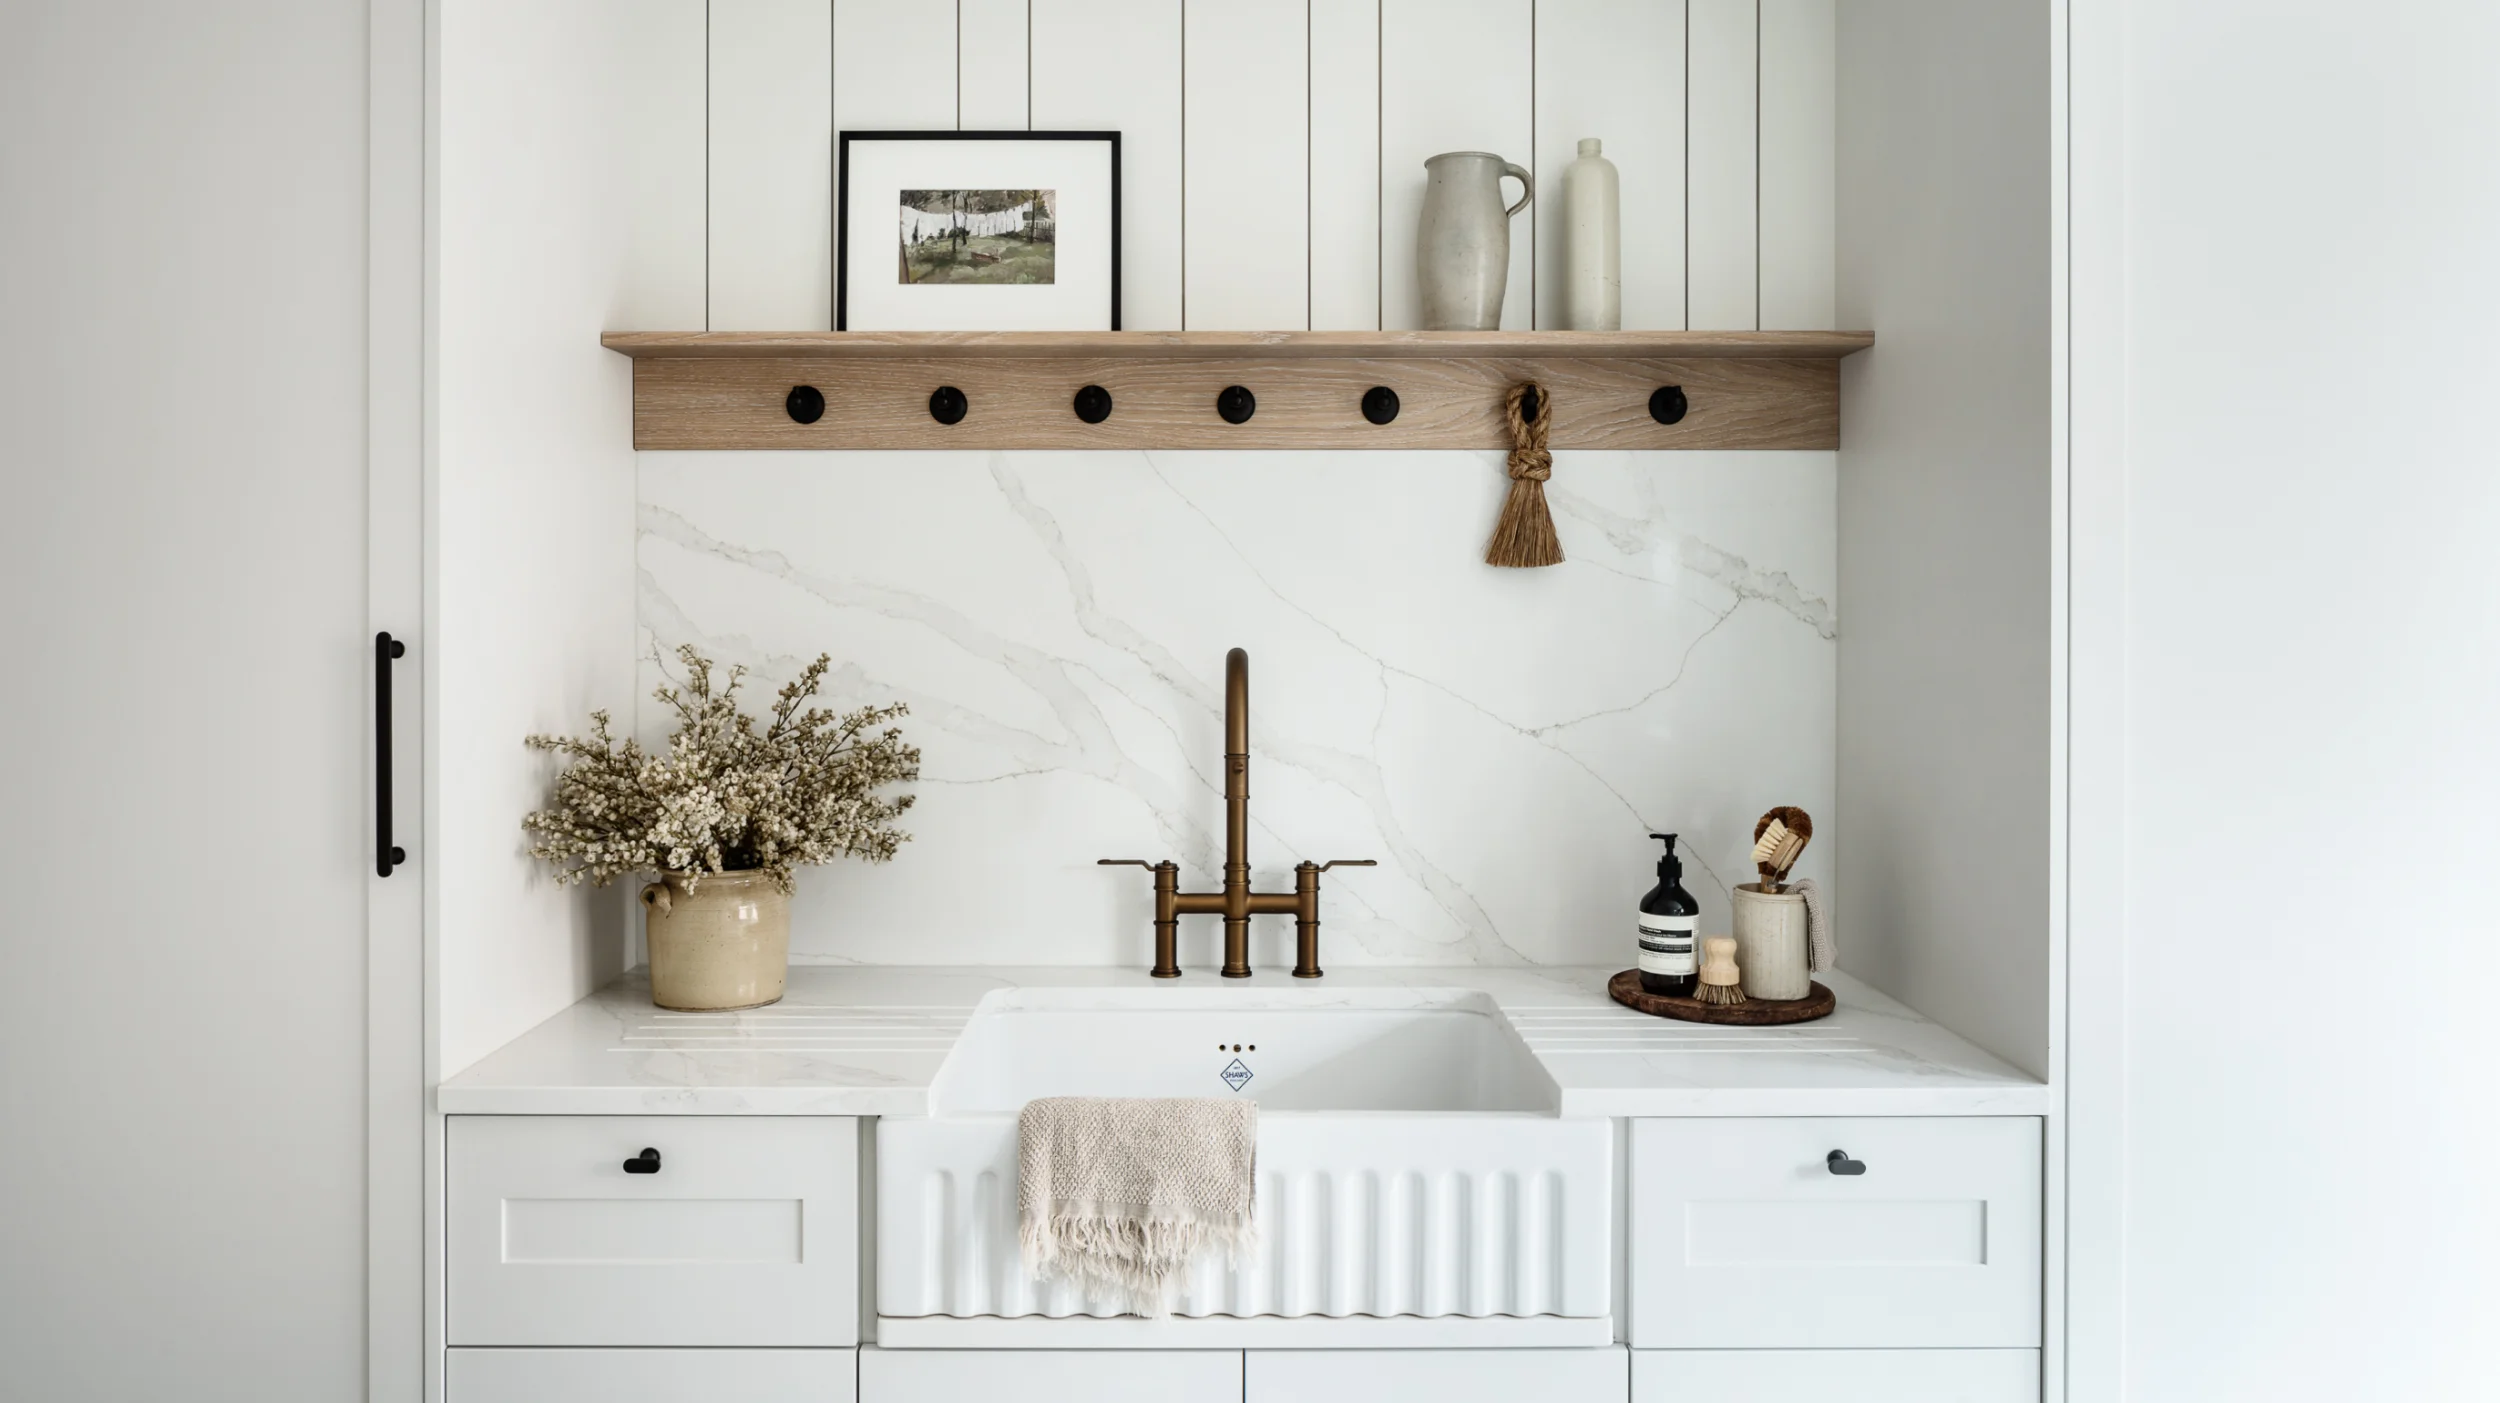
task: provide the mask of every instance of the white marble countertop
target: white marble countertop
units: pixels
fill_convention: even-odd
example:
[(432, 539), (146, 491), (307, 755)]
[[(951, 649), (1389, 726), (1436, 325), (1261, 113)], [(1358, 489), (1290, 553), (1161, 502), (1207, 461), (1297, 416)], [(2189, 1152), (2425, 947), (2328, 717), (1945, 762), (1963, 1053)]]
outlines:
[(1716, 1027), (1657, 1019), (1617, 1005), (1604, 992), (1610, 968), (1340, 968), (1316, 986), (1265, 968), (1245, 983), (1194, 971), (1178, 985), (1150, 979), (1142, 969), (796, 966), (783, 1001), (765, 1009), (723, 1014), (675, 1013), (653, 1007), (640, 972), (621, 978), (451, 1078), (435, 1092), (440, 1110), (456, 1114), (796, 1114), (905, 1116), (927, 1114), (929, 1086), (979, 1002), (994, 991), (1024, 988), (1181, 988), (1244, 994), (1289, 990), (1298, 999), (1331, 989), (1480, 991), (1493, 997), (1561, 1090), (1561, 1113), (1574, 1116), (1881, 1115), (2041, 1114), (2050, 1106), (2047, 1086), (1844, 974), (1824, 974), (1840, 1005), (1829, 1018), (1785, 1028)]

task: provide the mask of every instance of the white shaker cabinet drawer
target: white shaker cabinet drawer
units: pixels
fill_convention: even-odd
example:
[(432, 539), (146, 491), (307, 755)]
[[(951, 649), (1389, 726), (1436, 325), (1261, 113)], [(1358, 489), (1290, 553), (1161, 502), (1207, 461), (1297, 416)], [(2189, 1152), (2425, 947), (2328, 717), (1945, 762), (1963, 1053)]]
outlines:
[(1245, 1361), (1244, 1403), (1384, 1403), (1388, 1400), (1428, 1400), (1438, 1403), (1623, 1403), (1627, 1391), (1626, 1352), (1619, 1346), (1580, 1349), (1524, 1349), (1248, 1351)]
[(2033, 1117), (1853, 1118), (1645, 1119), (1632, 1122), (1629, 1176), (1629, 1342), (1640, 1348), (1739, 1349), (2037, 1347), (2040, 1337), (2040, 1122)]
[(444, 1403), (853, 1403), (856, 1369), (852, 1349), (552, 1349), (498, 1348), (448, 1350)]
[(1241, 1351), (1089, 1350), (882, 1350), (871, 1347), (860, 1350), (859, 1401), (867, 1403), (1242, 1403), (1243, 1364)]
[(1905, 1350), (1633, 1350), (1630, 1403), (2039, 1403), (2039, 1352), (2013, 1349)]
[(741, 1117), (453, 1116), (447, 1122), (447, 1338), (449, 1345), (618, 1346), (850, 1346), (858, 1341), (858, 1123), (846, 1117)]

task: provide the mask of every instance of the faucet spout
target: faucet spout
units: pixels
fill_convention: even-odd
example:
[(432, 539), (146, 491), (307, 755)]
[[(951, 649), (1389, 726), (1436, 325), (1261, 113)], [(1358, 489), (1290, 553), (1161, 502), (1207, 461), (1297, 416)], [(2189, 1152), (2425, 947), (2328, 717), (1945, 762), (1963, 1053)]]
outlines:
[(1246, 650), (1236, 647), (1226, 653), (1225, 737), (1226, 858), (1223, 875), (1224, 959), (1219, 973), (1225, 978), (1248, 978), (1252, 972), (1247, 958), (1251, 887), (1246, 849), (1248, 821), (1248, 664)]
[(1249, 920), (1255, 914), (1294, 915), (1297, 925), (1296, 977), (1315, 978), (1322, 974), (1317, 962), (1319, 877), (1328, 867), (1347, 865), (1372, 866), (1370, 860), (1299, 864), (1293, 893), (1260, 893), (1252, 890), (1247, 852), (1248, 814), (1248, 663), (1246, 651), (1235, 647), (1226, 656), (1225, 743), (1226, 856), (1220, 892), (1179, 892), (1177, 863), (1136, 859), (1102, 859), (1102, 865), (1133, 865), (1149, 869), (1155, 876), (1155, 962), (1151, 972), (1156, 978), (1177, 978), (1176, 933), (1179, 915), (1220, 914), (1224, 924), (1224, 959), (1219, 973), (1226, 978), (1249, 978)]

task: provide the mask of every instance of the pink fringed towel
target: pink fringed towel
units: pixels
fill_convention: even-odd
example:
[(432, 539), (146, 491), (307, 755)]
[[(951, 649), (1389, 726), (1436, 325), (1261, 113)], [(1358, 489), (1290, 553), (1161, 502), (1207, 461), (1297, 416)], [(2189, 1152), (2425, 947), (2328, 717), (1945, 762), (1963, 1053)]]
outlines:
[(1127, 1311), (1152, 1318), (1167, 1314), (1193, 1260), (1212, 1251), (1234, 1262), (1254, 1244), (1256, 1102), (1241, 1100), (1068, 1097), (1029, 1101), (1019, 1114), (1020, 1236), (1024, 1268), (1036, 1278), (1067, 1280), (1086, 1296), (1124, 1304)]

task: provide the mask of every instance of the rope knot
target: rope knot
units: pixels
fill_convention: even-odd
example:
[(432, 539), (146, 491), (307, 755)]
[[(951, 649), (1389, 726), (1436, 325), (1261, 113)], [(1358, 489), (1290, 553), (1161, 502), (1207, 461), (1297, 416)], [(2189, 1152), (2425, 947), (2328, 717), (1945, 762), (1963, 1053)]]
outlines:
[[(1505, 567), (1538, 567), (1561, 563), (1563, 557), (1544, 495), (1543, 483), (1551, 477), (1552, 458), (1547, 446), (1553, 410), (1551, 397), (1532, 381), (1511, 386), (1504, 399), (1505, 420), (1514, 444), (1506, 460), (1511, 487), (1485, 557), (1488, 564)], [(1534, 396), (1537, 415), (1532, 421), (1524, 416), (1525, 401)]]

